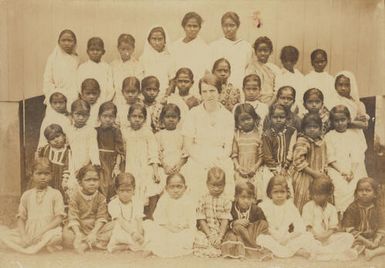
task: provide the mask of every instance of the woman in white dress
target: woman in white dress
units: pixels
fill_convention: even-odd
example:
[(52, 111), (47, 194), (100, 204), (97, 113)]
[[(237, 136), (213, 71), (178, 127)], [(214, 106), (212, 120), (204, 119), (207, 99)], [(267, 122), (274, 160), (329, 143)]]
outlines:
[(252, 55), (252, 50), (251, 46), (248, 42), (237, 37), (237, 32), (239, 28), (240, 24), (240, 20), (238, 15), (234, 12), (226, 12), (221, 19), (221, 23), (224, 36), (210, 44), (211, 62), (211, 66), (218, 58), (223, 58), (227, 59), (230, 63), (232, 72), (229, 80), (235, 87), (242, 88), (242, 81), (245, 75), (246, 68), (251, 59)]
[[(185, 36), (181, 38), (174, 42), (170, 48), (170, 50), (175, 66), (175, 70), (185, 67), (191, 69), (194, 75), (194, 78), (199, 79), (204, 75), (205, 71), (210, 69), (209, 60), (209, 48), (207, 44), (199, 35), (199, 31), (200, 31), (203, 20), (200, 15), (194, 12), (188, 12), (184, 17), (181, 24), (185, 32)], [(197, 86), (192, 86), (190, 93), (197, 96), (199, 95)]]
[(187, 185), (191, 190), (193, 199), (197, 199), (207, 190), (206, 183), (207, 173), (210, 168), (215, 166), (224, 169), (226, 176), (226, 182), (225, 193), (232, 197), (234, 193), (234, 174), (232, 161), (230, 157), (232, 146), (232, 141), (234, 130), (234, 120), (233, 116), (219, 101), (219, 95), (221, 91), (221, 83), (219, 79), (211, 74), (207, 74), (199, 81), (199, 87), (201, 96), (203, 103), (198, 106), (191, 109), (186, 116), (182, 130), (182, 134), (184, 137), (184, 146), (189, 155), (189, 159), (185, 167), (184, 173)]

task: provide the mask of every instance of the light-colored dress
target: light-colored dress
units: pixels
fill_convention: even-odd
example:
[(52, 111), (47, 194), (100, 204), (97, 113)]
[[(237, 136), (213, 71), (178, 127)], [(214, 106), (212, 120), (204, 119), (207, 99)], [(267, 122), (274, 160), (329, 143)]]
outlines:
[(264, 103), (270, 103), (276, 94), (275, 84), (275, 80), (276, 76), (280, 71), (279, 67), (272, 63), (268, 63), (264, 64), (258, 61), (255, 55), (251, 58), (251, 61), (247, 67), (245, 75), (256, 74), (260, 77), (261, 81), (261, 91), (260, 95), (259, 100)]
[(74, 51), (71, 55), (62, 50), (58, 44), (48, 58), (44, 72), (43, 81), (43, 91), (46, 98), (44, 103), (48, 104), (49, 96), (54, 92), (59, 92), (67, 97), (67, 107), (70, 108), (71, 103), (77, 98), (78, 92), (78, 86), (76, 78), (77, 76), (77, 69), (79, 64), (79, 60), (78, 56)]
[(325, 140), (327, 147), (327, 159), (329, 164), (335, 160), (340, 167), (342, 172), (349, 174), (351, 170), (353, 178), (349, 183), (344, 179), (341, 174), (331, 167), (328, 168), (328, 174), (332, 180), (334, 185), (334, 191), (335, 205), (338, 212), (344, 212), (349, 205), (354, 199), (354, 193), (358, 180), (367, 176), (366, 168), (364, 163), (366, 147), (366, 143), (362, 143), (362, 139), (357, 131), (348, 128), (345, 132), (340, 133), (334, 130), (329, 131), (325, 136)]
[[(184, 151), (183, 144), (183, 137), (180, 129), (170, 130), (164, 129), (155, 134), (159, 147), (159, 158), (161, 165), (166, 165), (172, 167), (179, 163), (181, 159), (187, 157), (187, 155)], [(162, 183), (161, 181), (163, 187), (165, 182), (167, 176), (168, 176), (165, 172), (163, 166), (161, 174), (163, 178)], [(183, 166), (180, 172), (183, 176)]]
[[(65, 216), (63, 198), (60, 192), (48, 186), (46, 189), (42, 190), (35, 188), (25, 191), (21, 197), (17, 217), (25, 222), (25, 230), (26, 234), (29, 239), (35, 238), (36, 235), (58, 216)], [(62, 238), (62, 228), (60, 225), (47, 231), (40, 237), (36, 237), (38, 240), (31, 245), (26, 247), (22, 246), (22, 238), (18, 230), (16, 229), (11, 230), (4, 226), (0, 226), (0, 246), (5, 246), (16, 251), (27, 254), (34, 254), (47, 246), (51, 246), (60, 245)]]
[[(160, 100), (165, 96), (166, 90), (169, 86), (169, 82), (175, 75), (174, 64), (173, 59), (169, 50), (168, 45), (170, 41), (169, 37), (163, 26), (155, 26), (150, 28), (146, 36), (143, 52), (139, 59), (142, 66), (144, 70), (144, 77), (151, 75), (157, 77), (160, 83), (160, 91), (157, 99)], [(147, 38), (152, 30), (156, 27), (160, 27), (164, 29), (165, 35), (165, 46), (162, 52), (159, 52), (152, 47)]]
[[(311, 234), (306, 232), (306, 228), (298, 210), (290, 200), (285, 201), (283, 205), (275, 205), (271, 199), (266, 199), (259, 205), (262, 209), (266, 217), (269, 228), (269, 235), (261, 234), (257, 237), (256, 243), (272, 251), (275, 256), (282, 258), (292, 257), (298, 250), (303, 249), (307, 250), (310, 253), (315, 252), (319, 247), (317, 241), (313, 238)], [(296, 236), (289, 238), (293, 233), (297, 234)]]
[[(198, 35), (195, 39), (187, 43), (183, 41), (184, 37), (181, 38), (174, 42), (170, 47), (170, 51), (174, 64), (176, 71), (181, 68), (186, 67), (190, 69), (193, 73), (194, 77), (194, 81), (199, 81), (203, 76), (206, 70), (212, 70), (209, 61), (209, 48), (206, 42)], [(196, 82), (190, 90), (190, 93), (199, 97), (198, 84)]]
[(92, 78), (97, 80), (99, 84), (101, 93), (99, 98), (102, 102), (109, 101), (113, 98), (115, 93), (113, 87), (113, 83), (112, 70), (109, 64), (101, 60), (99, 63), (89, 60), (81, 64), (78, 69), (78, 86), (79, 94), (81, 91), (81, 86), (82, 82), (86, 79)]
[(123, 135), (126, 145), (125, 172), (129, 172), (135, 177), (136, 181), (135, 195), (142, 201), (144, 202), (144, 198), (156, 195), (160, 193), (162, 189), (160, 183), (156, 184), (153, 180), (153, 169), (152, 164), (159, 164), (158, 155), (158, 145), (154, 134), (147, 127), (143, 127), (137, 131), (130, 128), (123, 130)]
[[(147, 220), (144, 223), (145, 232), (148, 234), (149, 240), (148, 250), (152, 251), (156, 256), (163, 257), (176, 257), (188, 255), (192, 253), (196, 222), (195, 211), (192, 200), (186, 193), (178, 199), (174, 199), (165, 191), (159, 200), (153, 216), (154, 221)], [(172, 226), (179, 229), (179, 231), (172, 232), (164, 226)]]
[(245, 75), (245, 71), (247, 66), (250, 61), (252, 54), (252, 50), (251, 46), (247, 41), (240, 39), (233, 41), (228, 39), (222, 36), (219, 40), (213, 41), (210, 46), (211, 67), (215, 61), (221, 58), (225, 58), (230, 62), (231, 70), (231, 74), (228, 81), (238, 88), (242, 88), (242, 82)]
[(67, 135), (68, 144), (69, 144), (72, 151), (72, 155), (74, 171), (76, 172), (82, 167), (86, 165), (90, 162), (94, 165), (100, 165), (99, 152), (97, 140), (97, 133), (94, 127), (86, 125), (81, 128), (77, 128), (73, 125), (69, 127)]
[(294, 145), (293, 156), (293, 175), (292, 175), (294, 195), (294, 203), (301, 213), (303, 207), (310, 199), (310, 187), (314, 179), (311, 175), (310, 175), (302, 170), (308, 167), (316, 171), (321, 173), (326, 174), (327, 163), (327, 155), (326, 144), (324, 140), (322, 139), (315, 141), (309, 137), (304, 135), (300, 135), (297, 140), (296, 144)]
[[(232, 216), (230, 212), (232, 205), (231, 199), (222, 193), (219, 197), (213, 197), (208, 193), (203, 195), (199, 201), (198, 206), (196, 210), (196, 216), (197, 220), (206, 220), (210, 235), (215, 235), (217, 238), (220, 234), (221, 222), (223, 220), (232, 220)], [(211, 245), (206, 235), (203, 231), (198, 230), (195, 235), (194, 248), (194, 255), (198, 256), (213, 257), (217, 257), (221, 255), (221, 250), (216, 248)]]
[(234, 129), (234, 120), (232, 114), (222, 105), (218, 101), (218, 110), (211, 113), (207, 112), (202, 104), (190, 110), (186, 117), (182, 130), (183, 137), (193, 138), (193, 144), (190, 149), (188, 162), (185, 166), (186, 184), (191, 189), (193, 197), (197, 200), (204, 194), (207, 188), (206, 184), (207, 174), (208, 170), (213, 167), (219, 167), (223, 169), (226, 175), (226, 182), (225, 191), (229, 196), (233, 196), (234, 192), (234, 177), (233, 164), (230, 158), (231, 152)]
[(327, 72), (326, 71), (322, 72), (316, 72), (313, 70), (304, 76), (306, 88), (305, 91), (312, 88), (315, 88), (320, 89), (324, 96), (324, 104), (329, 110), (332, 108), (334, 98), (336, 98), (338, 94), (336, 92), (334, 88), (334, 81), (333, 76), (332, 76)]
[[(115, 221), (110, 240), (107, 246), (107, 250), (112, 251), (113, 247), (119, 244), (126, 244), (131, 251), (136, 251), (144, 249), (144, 244), (140, 244), (132, 238), (132, 232), (139, 232), (139, 228), (138, 223), (144, 217), (143, 210), (143, 204), (137, 198), (133, 197), (132, 201), (126, 204), (122, 203), (117, 195), (115, 198), (110, 201), (108, 205), (108, 212), (110, 215), (112, 220)], [(124, 221), (129, 229), (130, 233), (123, 229), (119, 221)]]
[[(306, 227), (311, 227), (314, 234), (320, 235), (332, 229), (337, 230), (338, 226), (338, 217), (336, 208), (328, 202), (325, 208), (319, 206), (311, 199), (303, 208), (302, 217)], [(334, 232), (327, 240), (320, 242), (320, 248), (312, 258), (316, 260), (350, 260), (354, 259), (355, 254), (353, 249), (351, 249), (354, 239), (352, 234), (344, 232)]]

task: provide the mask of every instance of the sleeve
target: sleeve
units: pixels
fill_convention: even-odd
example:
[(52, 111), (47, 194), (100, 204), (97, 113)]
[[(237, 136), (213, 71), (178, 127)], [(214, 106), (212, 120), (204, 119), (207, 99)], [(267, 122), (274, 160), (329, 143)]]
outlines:
[(52, 60), (52, 55), (50, 55), (47, 60), (43, 76), (43, 91), (46, 97), (55, 89), (55, 86), (53, 78)]
[(330, 208), (330, 214), (329, 225), (329, 229), (337, 229), (338, 227), (338, 223), (339, 223), (338, 219), (338, 215), (337, 210), (333, 205), (329, 204), (328, 204)]
[(149, 132), (148, 134), (147, 141), (147, 146), (148, 160), (148, 164), (150, 165), (155, 164), (159, 164), (158, 151), (158, 144), (154, 135), (154, 134)]
[(302, 212), (302, 217), (305, 227), (310, 226), (312, 227), (313, 225), (313, 220), (314, 222), (313, 215), (312, 211), (311, 200), (304, 205)]
[(80, 213), (78, 205), (77, 195), (75, 192), (75, 195), (70, 198), (69, 206), (68, 211), (68, 225), (69, 227), (76, 226), (80, 226), (80, 220), (79, 215)]
[(239, 150), (238, 144), (236, 138), (235, 134), (233, 140), (232, 149), (231, 158), (238, 158)]
[(93, 128), (91, 129), (90, 130), (89, 137), (88, 141), (89, 155), (91, 162), (94, 165), (100, 165), (99, 151), (97, 139), (97, 133), (95, 129)]
[(206, 204), (204, 196), (199, 200), (198, 205), (196, 209), (196, 219), (199, 220), (205, 220), (207, 218), (206, 215), (205, 211), (206, 209)]
[(270, 137), (267, 135), (263, 134), (262, 138), (263, 154), (263, 158), (264, 164), (270, 168), (275, 168), (278, 164), (276, 160), (274, 160), (273, 155), (271, 143), (271, 137)]
[(223, 202), (223, 209), (220, 210), (218, 216), (219, 219), (223, 219), (232, 220), (231, 210), (232, 204), (232, 203), (229, 199), (225, 199)]
[(115, 151), (120, 155), (125, 156), (125, 151), (123, 139), (121, 130), (119, 128), (115, 128)]
[(113, 220), (117, 219), (121, 217), (121, 212), (120, 210), (116, 199), (114, 199), (108, 203), (108, 212), (111, 217), (112, 221)]
[(101, 194), (98, 194), (98, 206), (96, 216), (96, 221), (99, 222), (107, 222), (108, 216), (107, 206), (105, 197)]
[(294, 205), (294, 204), (289, 201), (288, 201), (290, 205), (291, 214), (293, 218), (294, 231), (298, 233), (304, 233), (306, 232), (306, 228), (303, 220), (298, 210)]
[(332, 163), (336, 161), (336, 155), (334, 145), (331, 138), (330, 139), (330, 134), (326, 134), (325, 136), (326, 152), (326, 156), (327, 162), (328, 164)]
[(356, 218), (360, 215), (357, 210), (356, 212), (353, 206), (351, 206), (355, 203), (353, 203), (346, 209), (343, 215), (342, 224), (343, 229), (347, 232), (354, 232), (356, 227)]
[(305, 138), (299, 137), (294, 147), (293, 154), (293, 164), (294, 168), (298, 171), (300, 171), (309, 166), (309, 164), (306, 160), (306, 157), (309, 152), (310, 147), (309, 144)]
[(57, 190), (54, 191), (53, 202), (54, 216), (64, 216), (66, 215), (64, 209), (64, 203), (62, 194)]
[(292, 162), (293, 158), (293, 154), (295, 143), (296, 145), (297, 137), (297, 130), (294, 130), (294, 131), (290, 138), (289, 146), (287, 156), (287, 161)]
[(16, 216), (18, 218), (19, 218), (24, 221), (27, 220), (28, 216), (28, 209), (27, 211), (28, 203), (28, 198), (30, 194), (30, 191), (28, 191), (22, 194), (24, 195), (21, 196), (20, 203), (18, 208), (18, 212)]

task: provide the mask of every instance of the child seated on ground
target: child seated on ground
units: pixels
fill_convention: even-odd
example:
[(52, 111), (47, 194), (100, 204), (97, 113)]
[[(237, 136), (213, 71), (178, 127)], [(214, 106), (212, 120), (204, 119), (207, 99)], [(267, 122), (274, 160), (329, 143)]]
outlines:
[(45, 248), (50, 252), (63, 248), (60, 246), (62, 239), (62, 228), (60, 225), (65, 215), (63, 200), (62, 196), (59, 191), (52, 188), (48, 185), (51, 179), (51, 169), (49, 160), (44, 158), (37, 158), (33, 165), (32, 180), (35, 187), (24, 192), (21, 198), (17, 216), (17, 229), (11, 230), (4, 226), (0, 226), (0, 248), (6, 247), (21, 253), (30, 254), (34, 254)]
[(82, 254), (85, 250), (94, 248), (105, 249), (110, 238), (111, 232), (111, 225), (106, 225), (108, 218), (107, 206), (105, 197), (98, 191), (100, 181), (99, 168), (89, 164), (80, 169), (77, 176), (79, 187), (70, 198), (68, 217), (68, 224), (64, 227), (63, 234), (63, 243), (66, 247), (73, 248), (79, 253)]
[(197, 223), (198, 231), (195, 238), (194, 245), (194, 255), (198, 256), (217, 257), (221, 255), (220, 247), (229, 223), (232, 218), (230, 213), (231, 207), (231, 199), (224, 194), (223, 193), (225, 186), (225, 174), (223, 170), (217, 167), (213, 167), (208, 171), (206, 185), (207, 183), (208, 193), (202, 196), (198, 203), (197, 212)]
[(174, 174), (167, 177), (165, 191), (159, 200), (153, 216), (154, 220), (153, 222), (148, 220), (144, 222), (145, 230), (146, 234), (148, 234), (149, 243), (147, 249), (157, 256), (162, 257), (174, 257), (183, 256), (191, 254), (193, 245), (196, 219), (192, 200), (186, 192), (185, 178), (180, 174)]
[(255, 188), (253, 184), (248, 181), (237, 183), (235, 189), (235, 199), (232, 203), (231, 211), (232, 219), (230, 223), (230, 228), (227, 232), (223, 242), (221, 246), (222, 256), (234, 258), (253, 257), (263, 261), (269, 260), (273, 257), (270, 251), (262, 248), (256, 244), (257, 237), (261, 234), (268, 234), (268, 225), (264, 214), (260, 207), (255, 202)]
[(311, 185), (311, 190), (312, 200), (305, 204), (303, 208), (302, 217), (306, 226), (307, 231), (312, 233), (315, 239), (320, 242), (320, 249), (313, 255), (313, 259), (318, 260), (352, 260), (357, 258), (357, 253), (351, 249), (354, 239), (354, 238), (350, 233), (342, 232), (337, 232), (338, 228), (338, 216), (336, 208), (327, 201), (333, 195), (334, 187), (330, 178), (326, 177), (315, 179)]

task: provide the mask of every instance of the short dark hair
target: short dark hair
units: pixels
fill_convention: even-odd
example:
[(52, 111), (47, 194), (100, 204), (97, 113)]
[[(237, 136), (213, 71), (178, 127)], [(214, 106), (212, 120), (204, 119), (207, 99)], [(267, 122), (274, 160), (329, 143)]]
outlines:
[(203, 22), (203, 20), (202, 18), (198, 13), (194, 12), (189, 12), (185, 14), (183, 18), (181, 23), (182, 27), (186, 27), (185, 26), (191, 18), (192, 19), (196, 19), (198, 24), (199, 24), (200, 28)]
[(63, 130), (61, 126), (57, 124), (51, 124), (47, 126), (44, 131), (44, 135), (48, 142), (49, 141), (50, 141), (61, 135), (65, 135)]

